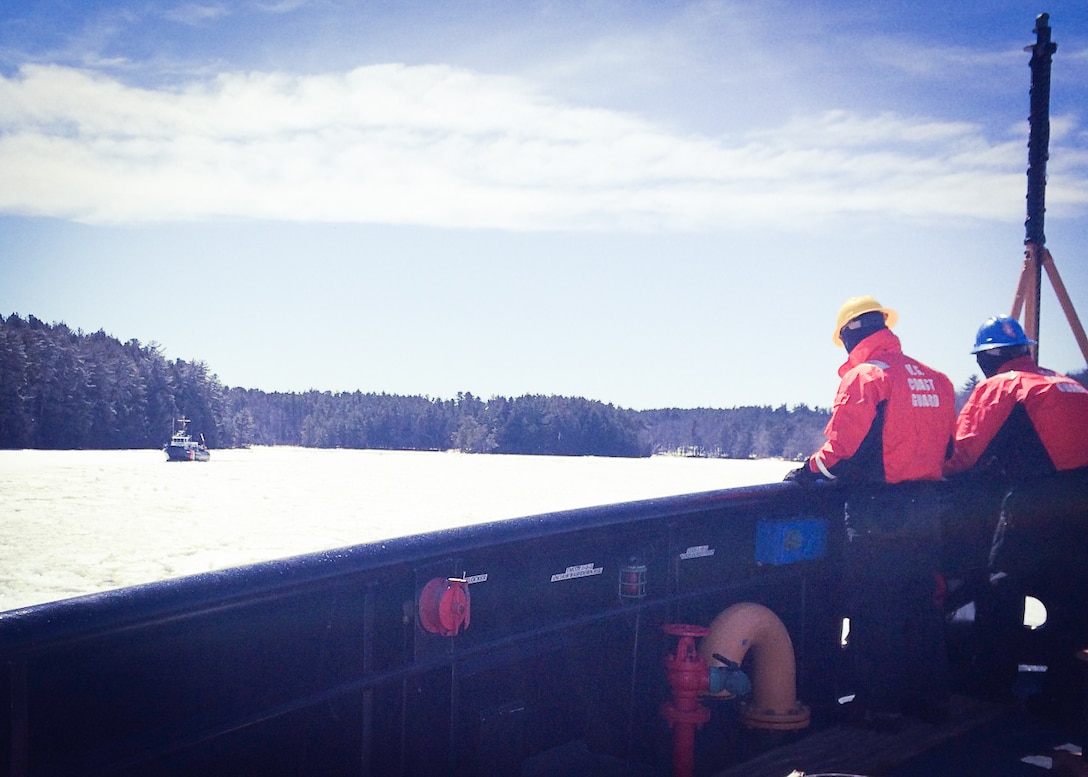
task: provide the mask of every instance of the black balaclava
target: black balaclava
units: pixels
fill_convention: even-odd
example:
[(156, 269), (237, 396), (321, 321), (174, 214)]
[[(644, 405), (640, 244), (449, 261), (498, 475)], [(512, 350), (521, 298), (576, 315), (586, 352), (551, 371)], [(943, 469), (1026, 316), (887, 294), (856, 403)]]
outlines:
[(976, 355), (976, 361), (985, 376), (989, 378), (999, 373), (1006, 362), (1030, 352), (1029, 345), (1007, 346), (980, 351)]
[(863, 339), (882, 329), (886, 329), (884, 312), (878, 311), (871, 311), (857, 316), (845, 325), (840, 331), (840, 336), (848, 353), (852, 351)]

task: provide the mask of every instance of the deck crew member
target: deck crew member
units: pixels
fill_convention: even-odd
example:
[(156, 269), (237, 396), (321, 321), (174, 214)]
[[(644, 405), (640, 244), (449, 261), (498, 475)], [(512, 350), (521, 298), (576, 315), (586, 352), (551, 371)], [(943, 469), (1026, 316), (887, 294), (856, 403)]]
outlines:
[[(893, 726), (903, 712), (937, 719), (948, 709), (949, 684), (942, 615), (934, 604), (934, 575), (940, 564), (940, 519), (930, 482), (941, 479), (944, 462), (950, 452), (955, 420), (954, 389), (946, 375), (904, 354), (898, 337), (891, 330), (898, 316), (869, 295), (849, 299), (839, 310), (832, 342), (846, 348), (848, 359), (839, 369), (840, 381), (823, 446), (786, 479), (804, 484), (819, 480), (837, 480), (851, 486), (845, 506), (846, 553), (845, 598), (851, 623), (851, 649), (855, 663), (853, 718), (864, 725)], [(905, 484), (892, 489), (874, 484)]]
[[(1038, 366), (1030, 348), (1034, 344), (1016, 319), (1001, 315), (989, 318), (979, 327), (972, 352), (986, 379), (976, 386), (958, 416), (953, 455), (944, 467), (947, 476), (982, 476), (1014, 487), (1008, 495), (1029, 493), (1032, 488), (1071, 489), (1084, 493), (1088, 486), (1088, 388), (1073, 379)], [(1034, 519), (1020, 507), (1000, 509), (986, 571), (988, 584), (977, 585), (975, 626), (983, 649), (974, 661), (986, 692), (1010, 693), (1022, 655), (1025, 594), (1040, 598), (1048, 610), (1043, 646), (1047, 671), (1043, 691), (1046, 704), (1055, 705), (1070, 702), (1070, 690), (1080, 687), (1071, 656), (1088, 644), (1088, 627), (1083, 616), (1084, 591), (1088, 590), (1088, 544), (1084, 541), (1082, 512), (1054, 510)], [(1039, 648), (1032, 650), (1038, 664)]]
[(899, 338), (890, 330), (897, 321), (896, 311), (884, 308), (871, 295), (848, 299), (839, 312), (832, 342), (847, 349), (848, 359), (839, 369), (840, 381), (831, 416), (825, 431), (826, 443), (800, 468), (786, 477), (791, 480), (842, 479), (850, 482), (891, 483), (921, 480), (940, 480), (955, 423), (954, 390), (948, 377), (903, 354)]
[(1088, 467), (1088, 388), (1071, 378), (1037, 366), (1030, 350), (1035, 341), (1028, 338), (1017, 320), (1003, 315), (990, 318), (979, 328), (972, 352), (986, 379), (975, 387), (957, 419), (953, 456), (945, 465), (945, 473), (951, 475), (972, 469), (988, 470), (1014, 480)]

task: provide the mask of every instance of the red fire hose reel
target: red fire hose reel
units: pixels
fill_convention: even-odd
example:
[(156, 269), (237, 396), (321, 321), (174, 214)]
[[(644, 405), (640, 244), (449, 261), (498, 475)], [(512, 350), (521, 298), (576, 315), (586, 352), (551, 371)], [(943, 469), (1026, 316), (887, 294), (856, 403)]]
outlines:
[(418, 606), (419, 623), (427, 632), (447, 637), (456, 636), (462, 628), (468, 628), (470, 621), (470, 597), (467, 580), (458, 578), (434, 578), (426, 584), (419, 595)]

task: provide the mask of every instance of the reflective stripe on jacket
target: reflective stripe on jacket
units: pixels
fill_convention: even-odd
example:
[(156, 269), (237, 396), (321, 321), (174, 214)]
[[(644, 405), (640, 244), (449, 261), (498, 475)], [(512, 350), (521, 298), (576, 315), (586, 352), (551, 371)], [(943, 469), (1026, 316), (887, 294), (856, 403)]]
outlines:
[(830, 420), (825, 430), (827, 441), (810, 460), (810, 469), (832, 478), (841, 477), (859, 481), (892, 483), (915, 480), (934, 480), (942, 478), (942, 468), (950, 447), (955, 424), (954, 389), (948, 377), (904, 355), (898, 336), (884, 328), (864, 339), (855, 347), (839, 370), (841, 378)]
[(1011, 360), (1005, 365), (1007, 369), (977, 385), (959, 415), (952, 458), (946, 463), (945, 474), (962, 472), (973, 467), (1000, 467), (1009, 477), (1027, 477), (1088, 466), (1088, 389), (1071, 378), (1036, 366), (1032, 357), (1026, 355)]

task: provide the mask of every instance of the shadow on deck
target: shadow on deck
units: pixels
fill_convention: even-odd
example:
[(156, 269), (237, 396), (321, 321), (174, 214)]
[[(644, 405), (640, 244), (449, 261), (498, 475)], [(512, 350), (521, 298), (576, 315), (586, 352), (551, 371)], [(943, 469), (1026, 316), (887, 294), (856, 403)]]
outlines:
[(945, 724), (935, 725), (909, 719), (898, 732), (886, 733), (840, 724), (818, 731), (724, 771), (714, 777), (786, 777), (792, 773), (808, 775), (911, 777), (934, 777), (948, 775), (958, 777), (1045, 777), (1058, 774), (1063, 761), (1080, 762), (1067, 753), (1053, 762), (1054, 750), (1076, 737), (1079, 731), (1075, 723), (1064, 723), (1045, 719), (1021, 706), (1002, 705), (959, 696), (953, 698), (952, 714)]

